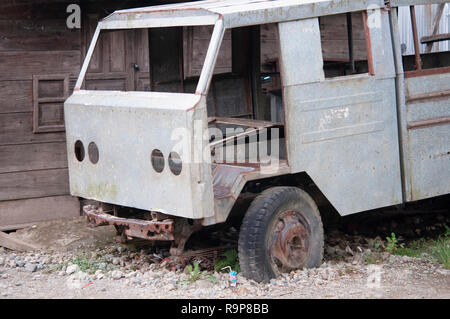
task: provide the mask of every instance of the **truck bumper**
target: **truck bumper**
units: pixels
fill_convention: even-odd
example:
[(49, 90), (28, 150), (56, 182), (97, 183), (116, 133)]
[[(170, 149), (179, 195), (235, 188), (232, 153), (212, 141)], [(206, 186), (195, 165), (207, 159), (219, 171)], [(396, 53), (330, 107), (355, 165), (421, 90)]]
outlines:
[(170, 219), (159, 221), (144, 220), (119, 217), (106, 213), (100, 208), (93, 205), (87, 205), (83, 207), (83, 215), (86, 216), (88, 221), (91, 226), (113, 225), (117, 228), (121, 230), (123, 234), (129, 237), (135, 237), (150, 240), (159, 240), (170, 241), (174, 240), (174, 221)]

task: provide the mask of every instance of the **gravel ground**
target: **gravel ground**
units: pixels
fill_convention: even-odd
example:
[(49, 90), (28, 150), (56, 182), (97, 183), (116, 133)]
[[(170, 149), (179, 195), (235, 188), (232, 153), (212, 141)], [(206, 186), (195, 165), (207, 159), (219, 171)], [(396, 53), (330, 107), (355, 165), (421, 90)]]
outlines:
[[(238, 274), (237, 287), (230, 287), (227, 273), (215, 274), (216, 280), (200, 279), (194, 282), (189, 282), (190, 276), (181, 271), (175, 272), (162, 268), (156, 264), (152, 264), (147, 268), (136, 271), (128, 269), (127, 265), (108, 271), (97, 270), (95, 274), (88, 274), (79, 270), (78, 266), (70, 265), (60, 270), (50, 271), (60, 260), (69, 259), (69, 255), (25, 254), (7, 253), (3, 252), (0, 257), (3, 264), (0, 268), (0, 298), (168, 298), (321, 298), (450, 298), (450, 271), (442, 268), (425, 259), (393, 255), (377, 265), (354, 262), (325, 262), (320, 268), (295, 271), (267, 284), (260, 284), (247, 280)], [(130, 254), (124, 251), (121, 257), (113, 257), (111, 265), (117, 261), (113, 258), (120, 259), (119, 263)]]
[[(146, 246), (120, 245), (111, 241), (111, 231), (101, 227), (102, 237), (90, 229), (88, 237), (82, 219), (65, 222), (40, 224), (18, 232), (18, 237), (28, 239), (45, 248), (38, 252), (18, 252), (0, 248), (0, 298), (92, 298), (190, 298), (300, 298), (450, 298), (450, 270), (444, 268), (426, 254), (420, 258), (392, 255), (379, 247), (383, 237), (382, 230), (388, 233), (394, 228), (398, 230), (400, 225), (411, 223), (414, 234), (428, 231), (441, 231), (443, 226), (449, 222), (450, 214), (441, 214), (432, 218), (416, 216), (403, 220), (394, 219), (373, 223), (372, 234), (362, 234), (354, 230), (354, 224), (346, 223), (346, 228), (353, 228), (351, 233), (337, 229), (326, 232), (324, 262), (320, 268), (294, 271), (268, 283), (258, 283), (247, 280), (238, 273), (236, 287), (230, 286), (229, 274), (209, 271), (194, 281), (185, 266), (194, 262), (195, 258), (185, 261), (168, 257), (167, 251), (158, 248)], [(66, 238), (68, 228), (72, 237), (61, 245), (61, 239)], [(208, 265), (207, 261), (198, 259), (200, 266)], [(50, 242), (59, 243), (51, 247)], [(373, 236), (377, 232), (381, 237)]]

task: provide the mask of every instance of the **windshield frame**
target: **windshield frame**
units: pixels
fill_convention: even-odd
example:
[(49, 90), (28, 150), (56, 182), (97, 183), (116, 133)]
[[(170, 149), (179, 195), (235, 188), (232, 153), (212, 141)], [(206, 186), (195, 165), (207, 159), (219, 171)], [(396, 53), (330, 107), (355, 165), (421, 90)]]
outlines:
[[(206, 97), (211, 81), (214, 68), (219, 52), (220, 46), (222, 42), (225, 31), (223, 20), (219, 17), (214, 24), (214, 28), (208, 47), (206, 55), (196, 88), (195, 94), (205, 95)], [(96, 28), (88, 50), (74, 88), (74, 92), (80, 90), (84, 82), (87, 70), (99, 38), (101, 30), (110, 30), (139, 29), (144, 29), (148, 27), (109, 28), (105, 26), (104, 22), (99, 22)], [(205, 23), (201, 24), (206, 26), (212, 24)], [(179, 25), (179, 27), (187, 26), (189, 25)], [(155, 26), (150, 28), (156, 28)]]

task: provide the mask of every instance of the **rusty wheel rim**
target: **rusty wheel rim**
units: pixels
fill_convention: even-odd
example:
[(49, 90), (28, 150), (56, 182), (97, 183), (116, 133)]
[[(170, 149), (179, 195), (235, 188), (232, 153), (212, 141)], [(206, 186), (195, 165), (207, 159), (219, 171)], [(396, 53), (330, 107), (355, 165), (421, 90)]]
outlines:
[(281, 213), (272, 224), (268, 240), (268, 249), (269, 259), (273, 269), (277, 273), (289, 272), (289, 271), (303, 267), (310, 256), (310, 226), (303, 216), (298, 211), (290, 210)]

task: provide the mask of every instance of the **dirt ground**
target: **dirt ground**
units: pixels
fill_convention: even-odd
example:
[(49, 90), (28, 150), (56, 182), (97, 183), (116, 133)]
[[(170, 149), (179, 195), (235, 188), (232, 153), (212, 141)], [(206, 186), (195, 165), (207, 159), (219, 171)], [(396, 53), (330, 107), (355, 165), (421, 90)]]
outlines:
[(439, 298), (450, 299), (450, 274), (446, 272), (439, 272), (432, 266), (409, 261), (396, 260), (380, 266), (381, 274), (381, 279), (378, 287), (375, 282), (369, 283), (368, 269), (348, 266), (352, 269), (358, 268), (353, 274), (330, 280), (321, 280), (319, 275), (306, 276), (299, 271), (297, 272), (301, 279), (280, 281), (264, 285), (238, 284), (237, 288), (227, 288), (223, 289), (218, 285), (203, 287), (195, 284), (185, 287), (174, 288), (171, 284), (161, 287), (151, 282), (144, 285), (136, 285), (125, 279), (118, 279), (86, 280), (79, 284), (69, 277), (46, 274), (38, 274), (12, 269), (1, 270), (9, 277), (0, 281), (2, 298), (87, 298), (91, 299), (110, 298), (149, 298), (153, 299), (164, 298), (306, 298), (322, 299), (331, 298)]
[[(337, 298), (428, 298), (445, 299), (450, 298), (450, 271), (425, 254), (416, 258), (392, 254), (376, 246), (373, 242), (385, 242), (385, 236), (395, 230), (400, 242), (411, 236), (438, 236), (446, 225), (450, 225), (450, 215), (447, 207), (432, 215), (421, 212), (410, 215), (389, 217), (382, 219), (365, 219), (358, 218), (342, 222), (340, 226), (326, 231), (326, 240), (324, 262), (320, 268), (294, 271), (268, 283), (257, 283), (246, 279), (238, 273), (237, 287), (230, 286), (229, 273), (215, 273), (208, 264), (207, 257), (180, 261), (170, 257), (164, 249), (149, 246), (121, 245), (114, 242), (114, 229), (108, 226), (95, 228), (86, 227), (83, 217), (65, 221), (41, 223), (18, 231), (12, 235), (41, 247), (41, 251), (29, 252), (19, 252), (0, 248), (0, 299), (31, 298), (85, 298), (89, 299), (110, 298), (232, 298), (312, 298), (316, 299)], [(184, 266), (196, 261), (208, 271), (195, 280)], [(235, 247), (231, 242), (229, 249)]]

